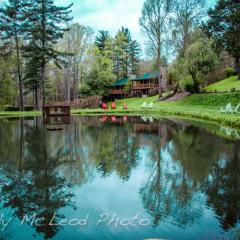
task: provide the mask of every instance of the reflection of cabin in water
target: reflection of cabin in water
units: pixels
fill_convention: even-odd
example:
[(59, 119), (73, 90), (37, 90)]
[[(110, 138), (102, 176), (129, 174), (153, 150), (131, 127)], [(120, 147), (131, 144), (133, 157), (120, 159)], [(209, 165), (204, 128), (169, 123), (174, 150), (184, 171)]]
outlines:
[(133, 126), (133, 132), (140, 133), (153, 133), (157, 134), (158, 132), (158, 123), (154, 122), (156, 123), (146, 123), (141, 122), (137, 123), (134, 123)]
[[(140, 96), (145, 95), (149, 95), (150, 90), (158, 90), (159, 84), (158, 85), (158, 80), (159, 72), (148, 72), (141, 76), (137, 77), (135, 76), (125, 77), (113, 83), (110, 90), (108, 92), (112, 99), (121, 99), (127, 97), (128, 94), (126, 90), (127, 85), (130, 84), (130, 92), (134, 95), (138, 95)], [(166, 90), (167, 86), (167, 69), (166, 67), (162, 67), (160, 72), (161, 76), (161, 85), (163, 90)]]

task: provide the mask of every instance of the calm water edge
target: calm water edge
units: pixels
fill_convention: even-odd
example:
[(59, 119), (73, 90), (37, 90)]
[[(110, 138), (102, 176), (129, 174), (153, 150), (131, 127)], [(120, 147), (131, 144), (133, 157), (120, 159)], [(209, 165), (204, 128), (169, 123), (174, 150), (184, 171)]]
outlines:
[(40, 118), (27, 118), (23, 119), (5, 118), (0, 120), (0, 239), (55, 239), (59, 240), (76, 239), (117, 239), (115, 240), (157, 238), (173, 240), (201, 240), (224, 239), (240, 240), (240, 142), (238, 132), (233, 129), (208, 126), (205, 124), (173, 119), (157, 120), (150, 117), (107, 117), (96, 116), (94, 117), (73, 117), (63, 125), (52, 125)]

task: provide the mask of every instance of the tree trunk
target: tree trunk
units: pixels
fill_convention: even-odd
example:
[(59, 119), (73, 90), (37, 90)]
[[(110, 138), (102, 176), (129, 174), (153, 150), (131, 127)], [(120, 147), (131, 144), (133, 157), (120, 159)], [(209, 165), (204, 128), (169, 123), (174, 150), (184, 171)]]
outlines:
[(158, 84), (159, 94), (159, 98), (161, 98), (162, 94), (162, 85), (161, 70), (161, 64), (159, 59), (158, 62), (158, 73), (159, 71), (158, 76)]
[(16, 30), (15, 31), (15, 42), (16, 46), (17, 60), (17, 67), (18, 77), (19, 93), (19, 103), (20, 111), (24, 111), (23, 94), (22, 80), (21, 71), (20, 55), (19, 50), (19, 43), (18, 36)]
[(240, 57), (235, 57), (235, 62), (237, 74), (238, 76), (238, 80), (240, 80)]
[(36, 87), (34, 91), (35, 103), (35, 107), (38, 111), (39, 108), (38, 99), (38, 90)]
[(45, 80), (46, 68), (44, 60), (41, 65), (41, 76), (42, 82), (41, 80), (42, 95), (42, 106), (45, 106), (46, 102), (45, 95)]

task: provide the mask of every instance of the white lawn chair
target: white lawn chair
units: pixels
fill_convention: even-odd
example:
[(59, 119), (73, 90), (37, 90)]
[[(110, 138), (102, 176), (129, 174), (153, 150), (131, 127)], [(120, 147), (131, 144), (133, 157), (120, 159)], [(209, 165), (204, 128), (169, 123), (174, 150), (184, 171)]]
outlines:
[(225, 107), (221, 107), (220, 110), (221, 113), (229, 113), (233, 114), (234, 111), (231, 103), (228, 103)]
[(150, 109), (154, 108), (153, 107), (153, 102), (150, 102), (147, 107)]
[(145, 101), (141, 106), (141, 108), (147, 108), (148, 106), (148, 105)]
[(240, 103), (235, 107), (237, 108), (234, 108), (234, 113), (240, 113)]

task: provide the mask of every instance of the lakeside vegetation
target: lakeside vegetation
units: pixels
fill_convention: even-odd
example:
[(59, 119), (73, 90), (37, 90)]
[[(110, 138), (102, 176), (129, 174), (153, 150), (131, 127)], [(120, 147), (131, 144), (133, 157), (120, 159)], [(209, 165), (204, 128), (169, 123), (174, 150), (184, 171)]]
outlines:
[[(233, 93), (224, 93), (202, 94), (195, 94), (178, 101), (172, 102), (162, 102), (158, 101), (158, 96), (149, 97), (145, 98), (132, 98), (120, 100), (116, 101), (116, 109), (112, 109), (109, 102), (109, 110), (104, 110), (100, 108), (96, 109), (72, 109), (72, 114), (75, 115), (97, 115), (95, 114), (106, 115), (151, 115), (156, 117), (167, 116), (176, 116), (191, 119), (196, 119), (208, 121), (240, 128), (240, 114), (226, 114), (220, 113), (220, 107), (224, 106), (230, 102), (236, 106), (239, 102), (240, 97), (240, 93), (237, 92)], [(0, 117), (7, 116), (19, 117), (24, 116), (41, 116), (41, 111), (30, 111), (28, 112), (0, 112)], [(152, 109), (142, 109), (141, 106), (144, 102), (153, 102), (154, 104)], [(123, 106), (125, 102), (128, 106), (128, 109), (124, 111)]]

